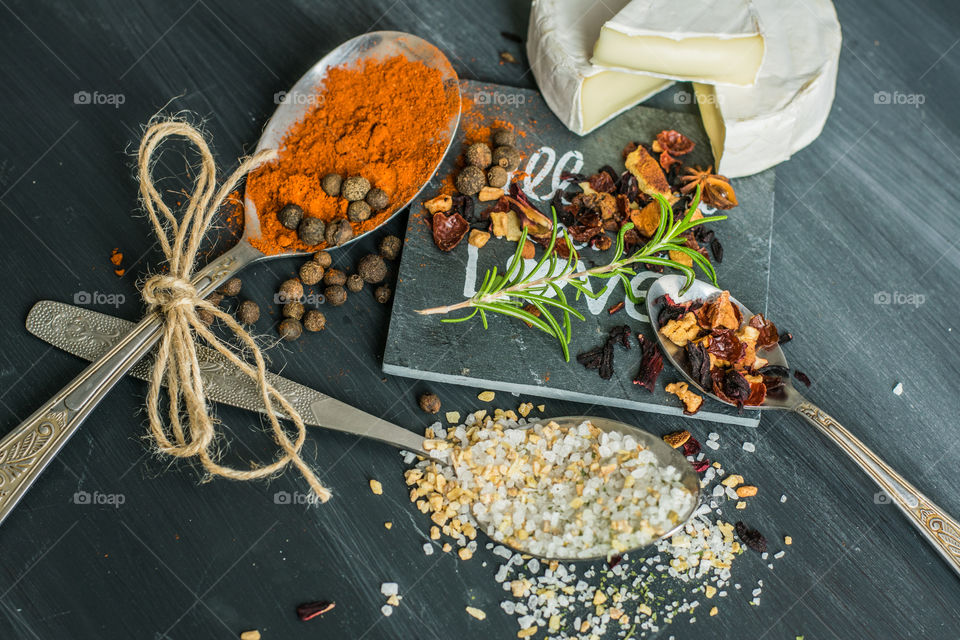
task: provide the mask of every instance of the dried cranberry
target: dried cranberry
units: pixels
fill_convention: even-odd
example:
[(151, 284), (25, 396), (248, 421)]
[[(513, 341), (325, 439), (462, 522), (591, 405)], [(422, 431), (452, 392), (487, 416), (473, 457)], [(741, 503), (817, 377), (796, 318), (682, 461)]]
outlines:
[(638, 372), (634, 378), (633, 383), (647, 389), (651, 394), (654, 390), (657, 379), (663, 369), (663, 358), (655, 342), (647, 339), (643, 336), (637, 333), (637, 339), (642, 352), (640, 364)]
[(748, 528), (741, 520), (735, 523), (736, 532), (741, 541), (749, 548), (759, 553), (763, 553), (767, 551), (767, 542), (763, 535), (757, 530)]
[(805, 386), (810, 387), (812, 383), (809, 377), (803, 372), (798, 370), (794, 370), (793, 375), (796, 379), (803, 383)]
[(709, 460), (705, 459), (700, 461), (696, 461), (692, 463), (694, 469), (696, 473), (703, 473), (706, 469), (710, 467), (711, 463)]
[(691, 435), (683, 445), (683, 452), (684, 456), (695, 456), (699, 454), (702, 448), (700, 442)]
[(612, 555), (607, 562), (607, 564), (609, 569), (612, 569), (618, 565), (623, 559), (621, 555)]

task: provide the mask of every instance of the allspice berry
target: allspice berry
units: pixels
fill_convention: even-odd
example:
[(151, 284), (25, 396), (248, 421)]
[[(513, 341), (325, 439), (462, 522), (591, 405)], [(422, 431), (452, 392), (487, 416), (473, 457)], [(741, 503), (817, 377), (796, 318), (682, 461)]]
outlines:
[(288, 318), (292, 318), (298, 320), (305, 314), (305, 306), (299, 301), (291, 301), (283, 305), (282, 312), (283, 317)]
[(333, 246), (338, 246), (352, 239), (354, 235), (352, 227), (348, 221), (343, 219), (334, 221), (327, 225), (326, 229), (325, 238), (328, 245)]
[(471, 196), (477, 194), (486, 183), (486, 178), (482, 169), (476, 166), (470, 165), (463, 168), (458, 175), (456, 179), (456, 188), (461, 194)]
[(381, 285), (374, 291), (375, 298), (379, 303), (384, 304), (388, 302), (392, 296), (392, 292), (391, 288), (387, 285)]
[(387, 260), (395, 260), (400, 254), (402, 246), (401, 240), (397, 236), (389, 235), (381, 239), (378, 249), (381, 256)]
[(287, 204), (277, 214), (278, 219), (282, 226), (288, 229), (295, 230), (297, 229), (303, 217), (303, 213), (302, 208), (294, 204)]
[(465, 157), (467, 164), (484, 169), (491, 165), (492, 159), (492, 153), (490, 147), (486, 144), (482, 142), (478, 142), (470, 145), (466, 150)]
[(242, 286), (242, 282), (240, 278), (234, 277), (226, 281), (218, 290), (223, 296), (230, 297), (236, 296), (240, 293)]
[(299, 270), (299, 277), (302, 283), (309, 286), (316, 284), (323, 278), (325, 270), (323, 266), (316, 262), (311, 260), (302, 264)]
[(373, 211), (379, 211), (387, 208), (389, 204), (389, 198), (386, 192), (378, 188), (371, 188), (365, 196), (365, 201)]
[(298, 301), (303, 297), (304, 293), (303, 285), (299, 279), (295, 278), (291, 278), (283, 282), (280, 286), (278, 290), (277, 302), (282, 303), (286, 303), (294, 300)]
[(361, 259), (357, 266), (357, 272), (364, 281), (371, 284), (381, 283), (387, 277), (387, 267), (382, 257), (377, 254), (369, 254)]
[(324, 314), (318, 310), (312, 309), (306, 312), (302, 319), (303, 327), (308, 331), (314, 332), (324, 330), (326, 323), (326, 319)]
[(522, 158), (519, 150), (512, 146), (505, 145), (496, 147), (493, 151), (493, 162), (502, 167), (507, 171), (514, 171), (519, 168)]
[(282, 339), (286, 341), (293, 341), (299, 338), (302, 334), (302, 326), (298, 319), (286, 318), (278, 325), (278, 331)]
[(197, 309), (196, 312), (198, 317), (202, 323), (208, 326), (212, 324), (215, 318), (212, 312), (206, 309)]
[(346, 200), (351, 202), (361, 200), (365, 197), (371, 186), (369, 181), (365, 178), (361, 176), (350, 176), (342, 183), (341, 194)]
[(340, 195), (342, 182), (342, 178), (339, 174), (331, 173), (324, 176), (321, 181), (321, 187), (326, 194), (332, 197), (336, 197)]
[(347, 291), (343, 286), (335, 285), (333, 286), (329, 286), (325, 289), (324, 294), (326, 301), (333, 306), (340, 306), (346, 302), (347, 296)]
[(502, 188), (507, 184), (508, 174), (505, 168), (498, 165), (494, 165), (487, 170), (486, 177), (488, 186), (496, 188)]
[(326, 225), (320, 218), (308, 217), (302, 220), (297, 229), (299, 239), (305, 244), (309, 246), (314, 246), (323, 242), (325, 237)]
[(347, 279), (346, 274), (342, 271), (334, 268), (326, 269), (323, 280), (325, 285), (344, 285)]
[(359, 274), (354, 273), (349, 276), (346, 281), (346, 287), (350, 292), (357, 293), (361, 291), (364, 286), (364, 282), (362, 278)]
[(504, 128), (499, 128), (494, 130), (492, 137), (492, 142), (495, 147), (502, 146), (514, 146), (516, 143), (516, 133), (510, 129)]
[(332, 257), (328, 251), (322, 250), (314, 253), (312, 260), (324, 268), (328, 268), (332, 263)]
[(359, 223), (369, 219), (371, 215), (371, 208), (369, 204), (363, 200), (357, 200), (350, 203), (347, 208), (347, 215), (350, 222)]
[(220, 291), (216, 291), (207, 296), (206, 300), (211, 304), (219, 307), (223, 300), (224, 296)]
[(236, 314), (237, 320), (242, 324), (248, 325), (256, 323), (260, 315), (260, 310), (258, 304), (249, 300), (244, 300), (238, 307)]
[(426, 393), (421, 395), (418, 402), (421, 409), (425, 412), (431, 414), (435, 414), (439, 412), (441, 408), (441, 403), (439, 398), (436, 394), (430, 393)]

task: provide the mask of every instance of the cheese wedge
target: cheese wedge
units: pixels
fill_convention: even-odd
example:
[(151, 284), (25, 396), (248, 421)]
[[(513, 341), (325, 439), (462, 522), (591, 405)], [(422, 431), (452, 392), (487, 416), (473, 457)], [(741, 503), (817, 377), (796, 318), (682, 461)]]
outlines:
[(602, 25), (626, 4), (626, 0), (533, 0), (528, 30), (527, 51), (533, 73), (548, 106), (571, 131), (583, 135), (598, 127), (616, 115), (670, 86), (670, 80), (645, 74), (601, 69), (591, 64), (589, 59)]
[(747, 88), (693, 84), (706, 133), (710, 139), (717, 172), (731, 178), (754, 174), (786, 160), (815, 139), (821, 133), (834, 99), (842, 32), (831, 0), (804, 0), (800, 2), (784, 2), (780, 0), (753, 0), (766, 42), (765, 58), (755, 86)]
[(753, 86), (761, 67), (765, 48), (757, 17), (750, 0), (633, 0), (603, 25), (590, 62), (606, 68), (639, 71), (664, 78), (740, 86)]

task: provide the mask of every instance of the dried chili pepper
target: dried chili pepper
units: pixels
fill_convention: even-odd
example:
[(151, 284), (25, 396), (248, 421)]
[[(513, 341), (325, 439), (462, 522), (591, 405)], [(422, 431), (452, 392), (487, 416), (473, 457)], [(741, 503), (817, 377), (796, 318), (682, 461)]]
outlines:
[(466, 219), (457, 212), (448, 216), (440, 211), (432, 216), (433, 238), (437, 247), (443, 251), (450, 251), (456, 247), (469, 230), (470, 226)]
[(634, 378), (633, 383), (647, 389), (650, 393), (654, 392), (657, 379), (663, 369), (663, 358), (655, 342), (651, 340), (647, 340), (644, 336), (638, 333), (637, 338), (642, 353), (638, 372)]
[(320, 601), (314, 602), (304, 603), (297, 606), (296, 611), (300, 620), (307, 621), (323, 614), (335, 608), (335, 602)]
[(781, 345), (785, 344), (791, 341), (793, 338), (793, 334), (788, 332), (781, 335), (778, 342)]
[(809, 377), (803, 372), (798, 370), (793, 370), (793, 376), (807, 387), (810, 387), (812, 383)]

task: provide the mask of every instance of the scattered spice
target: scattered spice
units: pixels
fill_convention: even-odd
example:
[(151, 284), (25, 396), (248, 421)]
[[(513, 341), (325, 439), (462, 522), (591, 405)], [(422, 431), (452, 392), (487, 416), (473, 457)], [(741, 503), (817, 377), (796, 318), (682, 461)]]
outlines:
[(751, 549), (759, 553), (765, 553), (767, 550), (767, 541), (759, 531), (747, 527), (741, 520), (735, 523), (736, 532), (741, 541)]
[(298, 618), (302, 621), (308, 621), (332, 610), (335, 606), (335, 602), (321, 601), (301, 604), (297, 606), (296, 611)]
[(382, 495), (383, 492), (381, 483), (375, 479), (370, 479), (369, 484), (371, 491), (376, 495)]
[(359, 261), (357, 268), (357, 272), (364, 282), (371, 284), (376, 284), (382, 282), (387, 276), (387, 268), (383, 258), (377, 254), (368, 254)]
[(250, 325), (256, 323), (260, 315), (260, 309), (256, 302), (246, 300), (241, 302), (236, 312), (237, 319), (241, 324)]
[(394, 260), (399, 257), (402, 247), (401, 241), (397, 236), (391, 235), (387, 235), (381, 239), (378, 248), (380, 255), (386, 260)]
[(803, 383), (806, 387), (810, 387), (812, 383), (809, 377), (804, 372), (797, 370), (793, 370), (793, 376), (799, 381)]
[(421, 409), (425, 412), (430, 414), (434, 414), (438, 413), (441, 407), (441, 403), (439, 398), (436, 394), (430, 393), (425, 393), (420, 396), (418, 403)]
[(282, 226), (288, 229), (297, 230), (303, 218), (303, 212), (301, 208), (294, 204), (287, 204), (278, 212), (277, 216), (278, 220)]
[(313, 332), (324, 330), (327, 322), (324, 314), (318, 310), (314, 309), (310, 309), (304, 314), (302, 322), (305, 330)]
[(286, 341), (293, 341), (298, 339), (302, 333), (302, 326), (299, 320), (292, 318), (285, 318), (278, 326), (278, 331), (282, 339)]
[(299, 278), (302, 283), (309, 286), (317, 284), (324, 276), (325, 270), (320, 264), (312, 260), (306, 262), (300, 266), (299, 272)]
[(603, 345), (589, 350), (578, 355), (576, 360), (587, 369), (596, 369), (601, 379), (610, 379), (613, 374), (613, 366), (614, 346), (618, 343), (630, 350), (630, 341), (631, 329), (626, 325), (611, 328), (607, 339)]
[(392, 296), (392, 289), (387, 285), (380, 285), (375, 289), (374, 296), (377, 301), (382, 304), (386, 304), (390, 300)]
[[(444, 141), (437, 138), (437, 132), (446, 128), (450, 113), (455, 111), (460, 98), (458, 86), (444, 87), (441, 72), (422, 62), (397, 56), (384, 59), (368, 59), (355, 65), (330, 68), (322, 82), (316, 106), (291, 128), (282, 142), (278, 159), (254, 171), (247, 179), (246, 193), (256, 205), (261, 218), (261, 237), (251, 240), (257, 248), (269, 255), (310, 248), (277, 220), (276, 213), (285, 205), (294, 204), (302, 208), (305, 217), (317, 218), (327, 223), (326, 243), (335, 245), (378, 226), (400, 206), (411, 199), (444, 152)], [(352, 224), (346, 220), (346, 200), (329, 194), (321, 187), (321, 179), (331, 173), (359, 177), (372, 183), (389, 195), (390, 205), (363, 222)], [(341, 222), (351, 231), (343, 231)], [(331, 226), (338, 232), (331, 235)]]
[(666, 385), (665, 390), (669, 393), (676, 395), (684, 405), (684, 414), (689, 415), (694, 415), (699, 411), (703, 403), (703, 397), (689, 390), (687, 383), (683, 382), (676, 382)]
[(312, 260), (318, 264), (322, 267), (326, 269), (332, 265), (332, 257), (330, 253), (324, 250), (320, 250), (314, 254)]
[(362, 277), (359, 274), (355, 273), (347, 277), (345, 286), (350, 292), (355, 293), (361, 292), (365, 284)]
[(124, 256), (119, 248), (114, 248), (111, 253), (110, 257), (110, 261), (114, 268), (114, 272), (116, 276), (121, 277), (125, 274), (125, 268), (121, 267)]
[(248, 630), (240, 633), (240, 640), (261, 640), (261, 635), (259, 630)]
[(233, 297), (239, 294), (242, 288), (242, 280), (236, 276), (226, 281), (218, 290), (218, 291), (222, 296)]
[(345, 285), (347, 278), (346, 274), (341, 270), (333, 268), (328, 268), (325, 273), (323, 279), (324, 284), (329, 285), (338, 285), (340, 286)]
[(618, 312), (623, 309), (625, 305), (625, 301), (620, 301), (608, 309), (608, 314), (612, 315), (613, 314)]
[(343, 286), (337, 285), (329, 286), (324, 289), (324, 297), (326, 301), (333, 306), (341, 306), (347, 301), (347, 291)]
[(296, 278), (292, 278), (284, 281), (280, 286), (278, 290), (278, 302), (283, 303), (291, 301), (298, 301), (303, 298), (304, 294), (303, 286), (300, 280)]
[(678, 448), (684, 445), (691, 437), (691, 433), (685, 429), (681, 431), (673, 432), (664, 436), (663, 439), (667, 444), (673, 448)]

